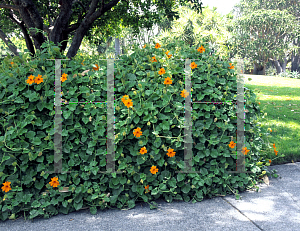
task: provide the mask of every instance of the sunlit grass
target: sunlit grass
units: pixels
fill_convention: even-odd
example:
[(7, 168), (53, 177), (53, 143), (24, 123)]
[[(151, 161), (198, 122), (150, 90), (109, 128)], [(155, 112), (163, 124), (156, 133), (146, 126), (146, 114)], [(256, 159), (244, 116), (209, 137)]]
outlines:
[[(244, 75), (245, 77), (245, 86), (250, 89), (253, 90), (257, 97), (257, 101), (259, 102), (263, 112), (268, 114), (262, 118), (257, 119), (262, 125), (263, 131), (267, 131), (262, 137), (265, 143), (261, 152), (267, 154), (268, 158), (272, 159), (271, 165), (282, 164), (300, 161), (300, 83), (299, 79), (269, 76)], [(273, 143), (275, 143), (278, 154), (277, 156), (274, 154)], [(282, 154), (286, 156), (275, 159), (273, 159)], [(252, 78), (252, 80), (248, 82), (248, 78)], [(273, 132), (267, 130), (269, 127)]]

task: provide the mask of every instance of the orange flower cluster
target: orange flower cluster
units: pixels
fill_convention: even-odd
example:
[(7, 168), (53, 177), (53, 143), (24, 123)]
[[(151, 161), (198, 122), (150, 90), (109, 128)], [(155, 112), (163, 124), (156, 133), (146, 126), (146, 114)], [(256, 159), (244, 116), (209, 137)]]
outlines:
[(232, 63), (229, 63), (230, 67), (227, 68), (232, 69), (234, 69), (234, 66), (232, 66)]
[(278, 153), (278, 151), (276, 149), (275, 144), (274, 142), (273, 146), (275, 154), (276, 156)]
[[(12, 183), (10, 182), (5, 181), (7, 182), (3, 183), (4, 186), (2, 186), (2, 191), (7, 192), (11, 190), (10, 184)], [(53, 177), (55, 178), (51, 178), (51, 182), (49, 182), (50, 185), (54, 187), (58, 187), (59, 184), (58, 179), (57, 177)]]
[[(29, 76), (26, 82), (30, 85), (34, 83), (39, 84), (43, 82), (42, 74), (41, 76), (39, 73), (37, 77), (36, 77), (32, 75)], [(63, 82), (67, 80), (67, 74), (63, 73), (61, 79), (62, 83)]]
[[(247, 149), (247, 147), (242, 148), (242, 151), (241, 151), (244, 155), (248, 155), (247, 154), (250, 150)], [(234, 148), (236, 144), (236, 143), (233, 142), (235, 141), (231, 141), (229, 144), (230, 149), (231, 148)]]

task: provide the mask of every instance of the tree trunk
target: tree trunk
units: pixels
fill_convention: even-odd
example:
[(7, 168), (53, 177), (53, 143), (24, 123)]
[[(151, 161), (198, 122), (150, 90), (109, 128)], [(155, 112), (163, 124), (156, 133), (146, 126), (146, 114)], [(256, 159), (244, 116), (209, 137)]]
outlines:
[(273, 62), (277, 72), (277, 74), (279, 74), (283, 71), (282, 70), (280, 63), (279, 64), (278, 60), (274, 60)]
[(253, 74), (256, 75), (265, 75), (265, 64), (261, 65), (263, 64), (258, 64), (254, 62), (254, 67)]
[(87, 22), (87, 19), (84, 19), (83, 21), (76, 31), (69, 49), (67, 54), (66, 56), (71, 59), (76, 55), (79, 49), (82, 42), (83, 38), (86, 34), (88, 30), (91, 25), (91, 23)]
[(291, 69), (292, 73), (293, 71), (297, 71), (300, 72), (300, 57), (297, 53), (296, 55), (292, 54)]

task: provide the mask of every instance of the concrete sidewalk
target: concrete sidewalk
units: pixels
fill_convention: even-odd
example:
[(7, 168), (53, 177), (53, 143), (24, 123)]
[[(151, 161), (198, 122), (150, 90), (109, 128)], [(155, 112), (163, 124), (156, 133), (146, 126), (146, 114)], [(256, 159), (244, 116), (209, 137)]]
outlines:
[(251, 191), (246, 191), (240, 194), (240, 200), (236, 200), (234, 195), (228, 195), (224, 197), (216, 197), (192, 204), (191, 202), (175, 201), (169, 203), (157, 199), (158, 209), (150, 210), (149, 204), (142, 202), (137, 202), (135, 208), (128, 210), (111, 209), (99, 210), (96, 215), (91, 215), (88, 209), (76, 211), (67, 215), (59, 214), (48, 219), (38, 218), (32, 221), (26, 220), (22, 217), (16, 220), (9, 220), (0, 222), (0, 230), (3, 231), (40, 231), (45, 230), (74, 231), (78, 230), (117, 231), (160, 231), (164, 230), (181, 231), (205, 230), (240, 231), (256, 231), (260, 230), (271, 231), (300, 231), (300, 162), (267, 167), (269, 170), (276, 169), (279, 176), (278, 178), (269, 178), (269, 187), (265, 184), (257, 184), (260, 188), (259, 192)]

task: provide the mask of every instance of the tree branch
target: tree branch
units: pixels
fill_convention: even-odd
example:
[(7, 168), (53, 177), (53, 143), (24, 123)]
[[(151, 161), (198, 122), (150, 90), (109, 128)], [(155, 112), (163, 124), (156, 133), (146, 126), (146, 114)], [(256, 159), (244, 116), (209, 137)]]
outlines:
[(32, 41), (30, 37), (24, 24), (24, 21), (20, 22), (17, 18), (18, 17), (14, 14), (13, 10), (10, 10), (9, 15), (10, 19), (18, 25), (21, 29), (23, 33), (26, 44), (26, 45), (28, 49), (32, 54), (33, 56), (35, 53)]
[(0, 4), (0, 8), (8, 9), (17, 10), (18, 12), (19, 8), (20, 7), (13, 5), (8, 5)]
[(0, 28), (0, 37), (9, 48), (15, 55), (19, 56), (19, 54), (17, 50), (17, 48), (5, 34)]

